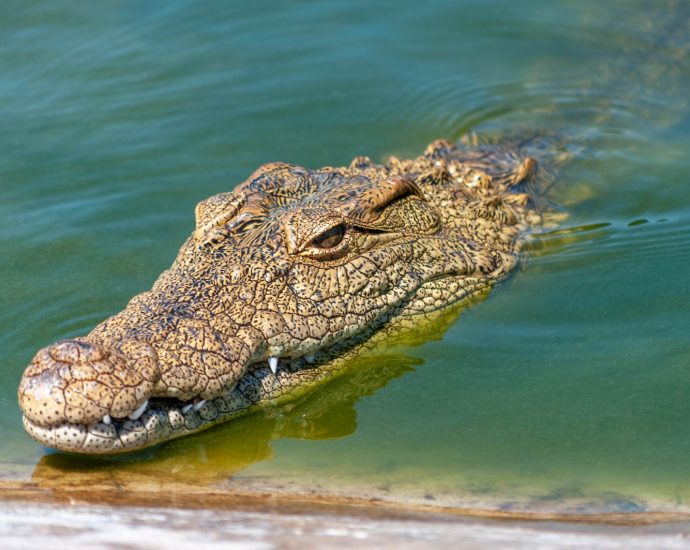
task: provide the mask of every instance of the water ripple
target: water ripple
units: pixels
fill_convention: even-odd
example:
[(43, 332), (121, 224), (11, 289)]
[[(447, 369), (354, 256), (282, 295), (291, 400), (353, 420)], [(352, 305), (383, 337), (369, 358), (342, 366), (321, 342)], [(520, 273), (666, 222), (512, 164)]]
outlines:
[(620, 94), (617, 88), (598, 84), (590, 79), (484, 82), (470, 86), (460, 77), (449, 77), (442, 80), (407, 87), (399, 91), (400, 98), (394, 107), (416, 114), (416, 124), (437, 129), (438, 134), (457, 138), (469, 131), (485, 128), (491, 130), (552, 128), (556, 126), (572, 136), (591, 139), (597, 135), (606, 134), (625, 135), (630, 139), (641, 139), (646, 129), (640, 125), (640, 116), (657, 117), (672, 106), (652, 91), (629, 97)]

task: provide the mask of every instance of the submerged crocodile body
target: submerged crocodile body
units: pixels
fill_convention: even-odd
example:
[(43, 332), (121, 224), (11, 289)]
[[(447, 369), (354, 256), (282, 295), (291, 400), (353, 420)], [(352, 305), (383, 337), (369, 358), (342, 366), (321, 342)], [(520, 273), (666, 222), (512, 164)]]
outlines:
[(86, 453), (113, 453), (134, 450), (206, 428), (267, 404), (295, 398), (342, 371), (350, 357), (403, 325), (412, 323), (477, 295), (505, 276), (517, 265), (519, 248), (530, 227), (542, 222), (530, 192), (537, 164), (520, 146), (465, 145), (436, 141), (416, 160), (391, 159), (385, 164), (375, 164), (365, 157), (356, 157), (348, 167), (313, 170), (281, 163), (265, 164), (233, 191), (213, 196), (196, 206), (196, 230), (181, 248), (173, 265), (158, 278), (151, 290), (134, 297), (123, 311), (101, 323), (86, 337), (58, 342), (39, 351), (24, 373), (18, 392), (26, 431), (39, 442), (61, 450)]

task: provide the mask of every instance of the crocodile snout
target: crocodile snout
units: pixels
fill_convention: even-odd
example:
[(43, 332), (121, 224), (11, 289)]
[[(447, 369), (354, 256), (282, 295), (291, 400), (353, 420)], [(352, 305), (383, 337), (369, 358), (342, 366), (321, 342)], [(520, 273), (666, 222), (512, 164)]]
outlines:
[(64, 422), (75, 424), (89, 424), (113, 417), (124, 418), (142, 408), (160, 377), (155, 350), (148, 344), (133, 340), (124, 341), (111, 348), (83, 339), (62, 340), (39, 351), (23, 374), (18, 393), (20, 407), (27, 418), (38, 425), (49, 426)]

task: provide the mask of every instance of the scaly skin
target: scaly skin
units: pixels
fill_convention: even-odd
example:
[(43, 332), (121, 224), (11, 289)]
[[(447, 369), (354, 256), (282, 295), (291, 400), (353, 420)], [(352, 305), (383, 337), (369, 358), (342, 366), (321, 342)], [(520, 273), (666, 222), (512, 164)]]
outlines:
[(516, 266), (519, 247), (529, 227), (542, 222), (525, 188), (536, 172), (536, 162), (520, 150), (497, 146), (464, 147), (438, 140), (414, 161), (392, 158), (384, 166), (356, 157), (348, 168), (324, 168), (313, 171), (279, 162), (262, 166), (232, 192), (219, 194), (201, 202), (196, 209), (196, 231), (183, 245), (173, 265), (159, 277), (151, 290), (133, 298), (123, 311), (99, 324), (87, 337), (62, 341), (39, 351), (24, 373), (18, 390), (26, 431), (41, 443), (61, 450), (86, 453), (114, 453), (137, 449), (204, 429), (272, 402), (290, 400), (343, 371), (348, 358), (399, 329), (471, 297), (497, 282)]

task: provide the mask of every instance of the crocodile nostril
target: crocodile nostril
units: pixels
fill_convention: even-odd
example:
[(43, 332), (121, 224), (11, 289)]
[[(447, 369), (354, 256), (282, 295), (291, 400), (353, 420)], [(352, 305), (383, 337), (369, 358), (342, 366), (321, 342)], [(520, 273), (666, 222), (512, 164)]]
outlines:
[(152, 394), (155, 385), (160, 377), (155, 350), (148, 344), (131, 340), (118, 342), (107, 347), (99, 343), (80, 339), (61, 341), (39, 351), (25, 371), (19, 386), (18, 398), (21, 409), (27, 419), (41, 426), (52, 426), (65, 422), (73, 424), (89, 424), (107, 418), (125, 418), (131, 414), (140, 415), (142, 406)]
[(49, 347), (48, 352), (53, 360), (68, 363), (82, 363), (102, 360), (106, 355), (104, 351), (101, 347), (85, 341), (79, 340), (64, 340), (56, 343)]

